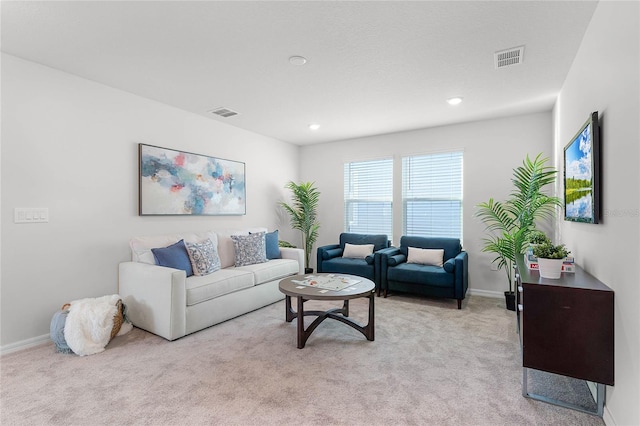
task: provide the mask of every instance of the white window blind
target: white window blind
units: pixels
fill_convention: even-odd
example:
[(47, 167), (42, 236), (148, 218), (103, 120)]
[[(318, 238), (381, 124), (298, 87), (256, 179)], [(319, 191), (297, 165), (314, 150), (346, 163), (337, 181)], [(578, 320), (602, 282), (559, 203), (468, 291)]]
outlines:
[(463, 152), (449, 152), (419, 156), (403, 157), (402, 166), (403, 222), (403, 235), (442, 237), (453, 237), (462, 239), (462, 210), (463, 192), (462, 188)]
[(393, 227), (392, 220), (393, 175), (393, 159), (378, 160), (348, 163), (344, 163), (344, 195), (345, 207), (344, 216), (346, 232), (373, 234), (386, 234), (391, 240)]

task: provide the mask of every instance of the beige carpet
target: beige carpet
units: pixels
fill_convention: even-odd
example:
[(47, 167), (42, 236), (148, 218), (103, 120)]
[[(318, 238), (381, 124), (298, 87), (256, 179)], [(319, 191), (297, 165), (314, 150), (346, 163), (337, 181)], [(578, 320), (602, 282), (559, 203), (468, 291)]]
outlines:
[[(470, 296), (459, 312), (454, 301), (396, 296), (376, 299), (376, 340), (372, 342), (340, 322), (327, 320), (319, 326), (302, 350), (296, 349), (296, 322), (284, 322), (284, 301), (172, 342), (135, 328), (130, 334), (115, 338), (103, 353), (84, 357), (57, 353), (52, 343), (1, 357), (1, 425), (41, 424), (88, 425), (140, 424), (145, 425), (445, 425), (573, 425), (604, 425), (598, 417), (522, 398), (520, 354), (513, 313), (504, 309), (501, 300)], [(360, 321), (366, 319), (366, 299), (351, 302), (351, 317)], [(569, 397), (584, 390), (571, 389)]]

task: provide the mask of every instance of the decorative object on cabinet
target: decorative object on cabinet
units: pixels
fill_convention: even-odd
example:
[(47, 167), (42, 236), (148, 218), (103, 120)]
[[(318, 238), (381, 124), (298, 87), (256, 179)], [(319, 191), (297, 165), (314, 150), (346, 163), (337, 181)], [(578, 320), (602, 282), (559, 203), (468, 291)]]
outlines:
[(600, 211), (600, 136), (598, 118), (598, 112), (593, 112), (577, 133), (564, 148), (564, 220), (571, 221), (598, 224)]
[(559, 279), (561, 275), (564, 259), (571, 253), (566, 249), (564, 244), (554, 245), (549, 241), (545, 242), (545, 243), (537, 245), (533, 248), (533, 255), (537, 257), (540, 276), (544, 278), (555, 279)]
[(510, 305), (509, 300), (514, 298), (512, 272), (515, 265), (515, 256), (523, 253), (529, 243), (529, 235), (536, 229), (536, 222), (554, 217), (556, 207), (562, 205), (559, 198), (547, 194), (543, 189), (555, 182), (557, 172), (553, 167), (546, 164), (548, 159), (540, 153), (532, 160), (527, 155), (521, 166), (513, 170), (512, 182), (514, 187), (508, 199), (504, 201), (496, 201), (491, 197), (488, 202), (477, 204), (476, 216), (486, 225), (487, 237), (483, 239), (484, 243), (482, 251), (496, 254), (492, 262), (497, 264), (498, 269), (504, 269), (508, 282), (508, 291), (504, 291), (508, 309), (515, 309), (515, 305)]
[[(552, 280), (541, 277), (538, 271), (529, 269), (525, 266), (523, 257), (517, 257), (516, 281), (518, 288), (518, 300), (517, 321), (522, 352), (523, 371), (522, 396), (599, 416), (603, 415), (605, 396), (605, 385), (614, 386), (614, 291), (578, 266), (573, 274), (562, 274), (561, 278)], [(595, 412), (575, 404), (528, 391), (529, 369), (538, 370), (596, 383)]]
[(246, 210), (245, 163), (222, 159), (143, 144), (139, 144), (139, 215), (245, 215)]
[(301, 231), (302, 235), (302, 244), (305, 251), (305, 273), (312, 273), (310, 266), (310, 259), (313, 247), (317, 239), (320, 225), (317, 219), (317, 211), (320, 193), (313, 182), (303, 182), (299, 184), (292, 181), (287, 183), (286, 188), (291, 190), (293, 194), (292, 204), (288, 204), (284, 202), (278, 203), (290, 214), (290, 221), (292, 228)]

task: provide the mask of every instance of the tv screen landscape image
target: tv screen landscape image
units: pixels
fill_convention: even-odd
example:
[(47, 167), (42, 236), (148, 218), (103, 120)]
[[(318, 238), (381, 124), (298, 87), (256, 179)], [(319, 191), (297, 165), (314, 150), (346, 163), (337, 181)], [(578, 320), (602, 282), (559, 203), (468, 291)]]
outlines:
[(598, 223), (599, 215), (599, 136), (598, 113), (594, 111), (578, 132), (564, 148), (564, 188), (565, 220), (570, 221), (589, 223)]

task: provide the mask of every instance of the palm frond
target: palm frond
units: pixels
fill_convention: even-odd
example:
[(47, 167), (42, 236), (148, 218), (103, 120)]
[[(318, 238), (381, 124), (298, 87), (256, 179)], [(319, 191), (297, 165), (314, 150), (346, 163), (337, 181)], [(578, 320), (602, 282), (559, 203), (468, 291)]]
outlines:
[(527, 155), (522, 164), (513, 170), (512, 182), (514, 187), (506, 201), (500, 202), (490, 198), (488, 202), (477, 204), (476, 216), (485, 224), (489, 237), (484, 239), (483, 252), (496, 253), (496, 258), (491, 262), (497, 264), (498, 269), (504, 269), (507, 274), (510, 292), (512, 287), (511, 270), (517, 254), (522, 254), (526, 247), (529, 235), (535, 228), (538, 221), (550, 219), (555, 215), (557, 207), (562, 205), (560, 198), (544, 194), (543, 188), (555, 182), (557, 171), (545, 163), (549, 160), (540, 153), (533, 160)]

